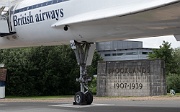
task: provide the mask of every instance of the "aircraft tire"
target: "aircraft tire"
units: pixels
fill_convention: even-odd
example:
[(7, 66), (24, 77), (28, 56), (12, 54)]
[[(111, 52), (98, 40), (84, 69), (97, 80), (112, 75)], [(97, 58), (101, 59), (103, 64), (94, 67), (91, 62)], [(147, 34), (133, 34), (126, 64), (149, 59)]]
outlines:
[(77, 92), (74, 97), (75, 104), (78, 105), (82, 105), (83, 104), (85, 100), (85, 96), (84, 93), (80, 92)]
[(85, 92), (85, 97), (87, 105), (91, 105), (93, 101), (93, 95), (89, 90), (86, 94)]

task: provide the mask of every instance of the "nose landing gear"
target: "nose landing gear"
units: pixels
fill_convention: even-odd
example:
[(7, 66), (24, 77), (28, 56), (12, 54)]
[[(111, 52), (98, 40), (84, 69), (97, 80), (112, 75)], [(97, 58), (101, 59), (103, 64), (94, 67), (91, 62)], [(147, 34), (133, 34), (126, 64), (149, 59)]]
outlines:
[(80, 77), (75, 80), (79, 82), (80, 82), (80, 91), (75, 94), (74, 99), (74, 103), (72, 104), (77, 105), (88, 105), (92, 104), (93, 100), (93, 96), (91, 92), (89, 91), (88, 86), (88, 82), (91, 81), (91, 78), (88, 77), (87, 72), (87, 66), (90, 65), (91, 65), (92, 60), (95, 48), (95, 44), (94, 43), (82, 42), (78, 42), (74, 40), (71, 40), (70, 43), (71, 43), (71, 47), (74, 51), (76, 56), (76, 61), (77, 59), (78, 64), (80, 67)]

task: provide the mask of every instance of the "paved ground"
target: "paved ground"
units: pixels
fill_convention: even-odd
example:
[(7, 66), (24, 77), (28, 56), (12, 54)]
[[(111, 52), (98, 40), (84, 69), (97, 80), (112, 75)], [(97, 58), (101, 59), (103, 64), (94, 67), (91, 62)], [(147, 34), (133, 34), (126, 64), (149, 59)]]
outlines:
[(173, 98), (164, 99), (158, 100), (160, 99), (155, 100), (144, 98), (144, 100), (140, 98), (139, 99), (133, 98), (135, 99), (127, 98), (95, 98), (95, 102), (91, 105), (83, 106), (78, 106), (72, 105), (73, 98), (66, 98), (64, 99), (50, 99), (46, 100), (22, 99), (1, 99), (0, 102), (0, 112), (180, 112), (180, 102), (179, 98), (171, 99)]

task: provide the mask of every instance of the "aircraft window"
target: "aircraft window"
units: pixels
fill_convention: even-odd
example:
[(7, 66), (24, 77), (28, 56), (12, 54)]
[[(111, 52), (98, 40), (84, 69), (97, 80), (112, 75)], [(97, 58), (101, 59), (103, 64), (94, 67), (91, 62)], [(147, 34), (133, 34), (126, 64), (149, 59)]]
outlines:
[(36, 5), (31, 6), (33, 7), (34, 10), (36, 7)]
[(62, 0), (58, 0), (58, 3), (62, 2)]
[(53, 0), (53, 2), (52, 0), (53, 4), (58, 3), (58, 0)]
[(17, 13), (21, 12), (19, 11), (21, 10), (17, 10)]
[(52, 1), (50, 1), (46, 3), (48, 4), (46, 5), (51, 5), (52, 3)]
[(27, 7), (26, 7), (22, 9), (24, 10), (22, 11), (27, 11)]
[(20, 11), (19, 9), (15, 11), (17, 11), (18, 14)]
[(44, 1), (43, 6), (47, 6), (47, 2), (45, 2)]
[(14, 13), (18, 13), (18, 9), (17, 11), (16, 9)]
[(34, 7), (30, 6), (29, 5), (28, 10), (30, 10)]
[(40, 6), (41, 8), (41, 4), (37, 4), (38, 9)]
[(23, 12), (23, 9), (19, 9), (19, 12)]
[(105, 56), (111, 56), (111, 54), (105, 54)]

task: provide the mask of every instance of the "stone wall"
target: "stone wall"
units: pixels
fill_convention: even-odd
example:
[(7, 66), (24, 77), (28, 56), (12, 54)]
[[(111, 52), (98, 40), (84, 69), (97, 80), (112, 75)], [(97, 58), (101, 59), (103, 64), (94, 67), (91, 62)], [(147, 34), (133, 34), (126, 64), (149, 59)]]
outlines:
[(160, 60), (135, 60), (133, 61), (125, 61), (105, 62), (100, 62), (98, 63), (97, 92), (97, 96), (148, 96), (165, 95), (166, 93), (166, 87), (165, 72), (165, 68), (164, 61)]

